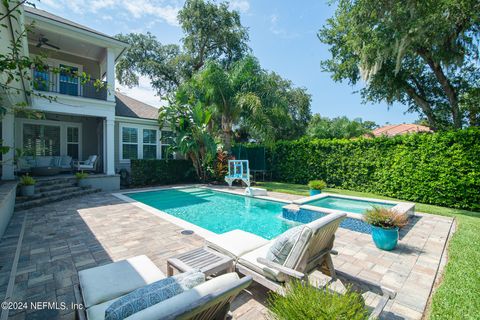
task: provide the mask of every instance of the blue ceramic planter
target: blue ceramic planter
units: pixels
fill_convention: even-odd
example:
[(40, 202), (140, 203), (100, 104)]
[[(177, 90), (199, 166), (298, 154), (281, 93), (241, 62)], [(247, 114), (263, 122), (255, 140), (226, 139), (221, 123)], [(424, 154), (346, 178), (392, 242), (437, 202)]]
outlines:
[(398, 231), (398, 227), (391, 229), (384, 229), (379, 227), (371, 226), (372, 232), (372, 238), (377, 248), (388, 251), (392, 250), (396, 247), (398, 240), (399, 235)]
[(310, 196), (312, 196), (316, 195), (321, 194), (321, 190), (310, 189)]

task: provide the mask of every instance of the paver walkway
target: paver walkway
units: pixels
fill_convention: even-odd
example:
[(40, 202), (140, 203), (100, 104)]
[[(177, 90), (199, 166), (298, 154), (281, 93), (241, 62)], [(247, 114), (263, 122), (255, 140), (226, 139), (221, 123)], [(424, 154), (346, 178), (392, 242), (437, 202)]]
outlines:
[[(17, 269), (13, 277), (14, 284), (11, 301), (55, 301), (74, 302), (73, 285), (78, 282), (77, 271), (141, 254), (148, 255), (166, 274), (166, 261), (168, 257), (203, 245), (203, 239), (196, 235), (184, 235), (181, 228), (107, 193), (99, 193), (15, 213), (4, 237), (0, 243), (0, 295), (5, 298), (18, 240), (24, 223), (24, 234)], [(425, 307), (441, 258), (444, 246), (452, 223), (451, 219), (428, 215), (415, 218), (415, 223), (402, 233), (399, 249), (389, 253), (376, 249), (368, 235), (340, 229), (334, 246), (340, 253), (333, 260), (339, 270), (371, 280), (377, 281), (398, 291), (398, 297), (387, 306), (386, 317), (419, 319)], [(232, 306), (235, 319), (261, 319), (267, 313), (264, 303), (268, 291), (257, 285), (253, 285), (236, 299)], [(61, 310), (10, 310), (8, 319), (74, 319), (74, 314), (71, 309)], [(269, 194), (273, 197), (282, 197), (282, 194)]]

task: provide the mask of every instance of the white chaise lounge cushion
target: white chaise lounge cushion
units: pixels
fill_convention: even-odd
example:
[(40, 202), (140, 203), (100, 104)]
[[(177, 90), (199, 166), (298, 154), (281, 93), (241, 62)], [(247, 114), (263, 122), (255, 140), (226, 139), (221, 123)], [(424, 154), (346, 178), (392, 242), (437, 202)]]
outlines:
[(239, 264), (247, 268), (267, 277), (274, 281), (283, 282), (286, 280), (286, 277), (278, 271), (274, 269), (270, 268), (259, 262), (256, 260), (260, 257), (266, 259), (271, 247), (274, 243), (273, 239), (267, 244), (248, 253), (244, 255), (239, 258), (238, 263)]
[[(235, 273), (229, 273), (214, 278), (201, 284), (190, 290), (184, 292), (169, 299), (134, 314), (125, 319), (132, 320), (156, 320), (165, 318), (180, 308), (185, 308), (195, 301), (224, 288), (231, 285), (231, 284), (239, 279), (238, 275)], [(104, 320), (105, 315), (105, 311), (117, 298), (92, 307), (87, 310), (87, 316), (88, 320)]]
[(222, 234), (207, 238), (206, 241), (206, 245), (211, 248), (215, 250), (225, 254), (236, 259), (241, 256), (262, 246), (268, 243), (269, 241), (261, 237), (248, 232), (236, 229)]
[(78, 272), (80, 286), (84, 300), (84, 304), (86, 308), (117, 298), (130, 292), (136, 289), (164, 278), (166, 277), (155, 264), (145, 255), (142, 255), (131, 258), (106, 265), (85, 270)]

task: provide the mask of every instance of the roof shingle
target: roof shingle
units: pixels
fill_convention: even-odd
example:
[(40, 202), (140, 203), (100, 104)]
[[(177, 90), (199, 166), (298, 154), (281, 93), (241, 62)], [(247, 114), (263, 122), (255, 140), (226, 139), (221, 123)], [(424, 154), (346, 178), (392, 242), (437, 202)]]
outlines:
[(119, 92), (116, 92), (116, 106), (115, 110), (116, 116), (120, 116), (127, 117), (147, 119), (158, 120), (158, 113), (159, 109), (127, 96)]
[(431, 132), (432, 130), (428, 127), (422, 125), (412, 124), (399, 124), (397, 125), (389, 125), (378, 128), (372, 131), (372, 134), (377, 137), (382, 136), (393, 136), (410, 133), (423, 132)]

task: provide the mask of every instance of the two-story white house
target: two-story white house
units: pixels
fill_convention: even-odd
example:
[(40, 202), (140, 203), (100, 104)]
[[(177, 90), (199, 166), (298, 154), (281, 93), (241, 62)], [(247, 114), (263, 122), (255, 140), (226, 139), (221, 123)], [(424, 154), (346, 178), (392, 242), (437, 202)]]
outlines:
[[(37, 119), (20, 114), (8, 113), (2, 119), (2, 136), (3, 144), (23, 150), (28, 150), (28, 154), (35, 156), (68, 156), (75, 160), (84, 160), (93, 155), (98, 156), (97, 171), (110, 178), (109, 189), (119, 186), (118, 172), (123, 168), (129, 168), (130, 159), (160, 159), (165, 157), (167, 145), (162, 145), (161, 140), (162, 133), (157, 123), (158, 109), (119, 93), (115, 91), (115, 65), (129, 45), (110, 36), (39, 9), (24, 6), (19, 28), (34, 22), (34, 26), (25, 41), (25, 51), (29, 56), (42, 55), (50, 68), (55, 67), (80, 73), (84, 72), (91, 77), (90, 81), (84, 82), (66, 72), (52, 72), (48, 69), (42, 70), (32, 70), (33, 78), (38, 80), (33, 91), (39, 94), (24, 97), (30, 109), (41, 111), (43, 115), (42, 119)], [(15, 163), (7, 160), (14, 157), (13, 150), (3, 156), (1, 180), (15, 179)], [(99, 89), (92, 84), (97, 79), (104, 81), (104, 86)], [(41, 96), (55, 97), (52, 101)]]

